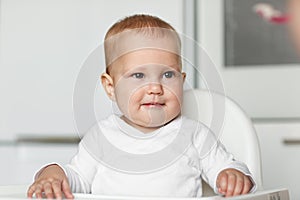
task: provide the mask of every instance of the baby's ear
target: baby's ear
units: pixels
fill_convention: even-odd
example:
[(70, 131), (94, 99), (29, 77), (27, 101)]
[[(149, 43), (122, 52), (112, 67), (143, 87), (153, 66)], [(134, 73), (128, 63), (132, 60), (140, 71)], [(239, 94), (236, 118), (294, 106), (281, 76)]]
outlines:
[(186, 77), (186, 73), (184, 72), (182, 72), (183, 81), (185, 81)]
[(109, 74), (105, 73), (104, 72), (101, 76), (101, 79), (102, 85), (104, 88), (108, 96), (111, 100), (115, 101), (114, 86), (113, 80)]

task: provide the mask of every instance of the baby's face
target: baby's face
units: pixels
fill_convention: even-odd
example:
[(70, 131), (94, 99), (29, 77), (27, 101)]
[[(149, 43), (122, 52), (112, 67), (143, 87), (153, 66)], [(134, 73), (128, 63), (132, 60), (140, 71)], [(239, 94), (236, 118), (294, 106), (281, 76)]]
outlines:
[(183, 85), (185, 74), (181, 72), (181, 65), (178, 56), (172, 53), (161, 50), (153, 49), (145, 49), (132, 52), (122, 56), (112, 66), (110, 74), (113, 81), (114, 100), (116, 101), (119, 108), (124, 115), (123, 117), (126, 122), (143, 131), (146, 132), (162, 126), (170, 121), (180, 114), (183, 94)]

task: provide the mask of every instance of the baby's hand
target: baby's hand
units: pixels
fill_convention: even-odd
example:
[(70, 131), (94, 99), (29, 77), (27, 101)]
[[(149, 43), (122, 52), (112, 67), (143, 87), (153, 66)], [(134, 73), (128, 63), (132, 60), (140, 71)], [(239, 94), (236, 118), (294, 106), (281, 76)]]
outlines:
[(57, 165), (49, 165), (40, 173), (38, 177), (35, 181), (29, 188), (27, 192), (27, 196), (28, 198), (32, 198), (34, 193), (36, 197), (36, 198), (40, 199), (44, 196), (48, 199), (62, 199), (64, 194), (67, 199), (73, 199), (74, 197), (71, 192), (67, 177), (66, 176), (63, 170)]
[(245, 175), (241, 172), (237, 170), (233, 169), (226, 169), (222, 171), (218, 174), (217, 181), (217, 185), (219, 193), (223, 194), (226, 197), (234, 196), (237, 195), (246, 194), (250, 191), (253, 186), (252, 182), (249, 177)]

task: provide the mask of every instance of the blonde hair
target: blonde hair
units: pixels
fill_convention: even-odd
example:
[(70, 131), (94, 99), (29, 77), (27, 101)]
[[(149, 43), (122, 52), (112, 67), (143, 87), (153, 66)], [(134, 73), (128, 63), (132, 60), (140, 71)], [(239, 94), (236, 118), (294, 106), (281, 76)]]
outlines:
[[(181, 43), (180, 38), (175, 29), (168, 23), (157, 17), (149, 15), (141, 14), (138, 14), (130, 16), (124, 18), (112, 25), (105, 35), (105, 41), (104, 45), (106, 66), (106, 72), (109, 73), (109, 68), (114, 60), (113, 56), (111, 56), (116, 49), (118, 45), (116, 45), (117, 42), (110, 41), (113, 37), (119, 35), (128, 31), (134, 31), (134, 33), (143, 34), (143, 36), (148, 36), (158, 38), (160, 38), (166, 35), (170, 35), (170, 31), (173, 36), (174, 41), (177, 45), (179, 53), (181, 48)], [(122, 41), (125, 38), (120, 37)]]

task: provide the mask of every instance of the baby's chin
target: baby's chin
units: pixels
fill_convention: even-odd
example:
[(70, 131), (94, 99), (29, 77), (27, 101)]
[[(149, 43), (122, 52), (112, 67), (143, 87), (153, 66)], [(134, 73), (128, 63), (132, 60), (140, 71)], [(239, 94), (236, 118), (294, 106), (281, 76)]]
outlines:
[(134, 122), (136, 126), (136, 127), (143, 131), (144, 132), (148, 132), (155, 131), (155, 130), (160, 128), (167, 124), (168, 123), (170, 122), (168, 121), (156, 121), (155, 123), (152, 121), (144, 122), (146, 121), (140, 122), (142, 121), (136, 121)]
[(142, 132), (146, 133), (154, 131), (162, 127), (171, 121), (172, 120), (160, 120), (162, 121), (155, 120), (157, 121), (149, 120), (150, 119), (146, 120), (144, 117), (141, 121), (141, 119), (136, 119), (125, 116), (120, 117), (127, 123), (132, 126), (136, 128)]

